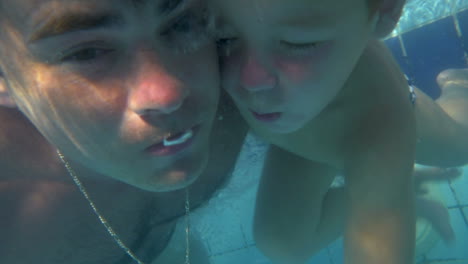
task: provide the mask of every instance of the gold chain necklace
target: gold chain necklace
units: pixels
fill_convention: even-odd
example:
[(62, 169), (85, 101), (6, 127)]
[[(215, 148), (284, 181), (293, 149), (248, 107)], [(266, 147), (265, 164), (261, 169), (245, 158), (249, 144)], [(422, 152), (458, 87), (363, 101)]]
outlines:
[[(118, 245), (131, 258), (138, 264), (146, 264), (138, 258), (132, 251), (129, 247), (126, 246), (104, 217), (103, 217), (90, 197), (87, 191), (75, 172), (71, 167), (69, 163), (65, 158), (61, 152), (57, 148), (57, 153), (60, 159), (64, 165), (68, 173), (72, 178), (74, 182), (88, 202), (94, 212), (99, 219), (102, 224), (106, 229), (109, 234)], [(189, 239), (190, 233), (190, 208), (189, 191), (188, 186), (185, 190), (186, 199), (185, 200), (185, 216), (186, 226), (185, 231), (186, 235), (185, 240), (186, 247), (185, 258), (185, 264), (190, 264), (190, 243)]]

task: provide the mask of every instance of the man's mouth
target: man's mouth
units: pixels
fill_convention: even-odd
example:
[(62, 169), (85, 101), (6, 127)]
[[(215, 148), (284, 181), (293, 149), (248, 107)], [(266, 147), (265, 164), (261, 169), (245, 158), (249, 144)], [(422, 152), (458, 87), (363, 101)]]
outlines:
[(189, 130), (179, 133), (178, 133), (172, 136), (165, 137), (163, 141), (163, 145), (166, 147), (182, 144), (186, 142), (193, 137), (193, 133), (194, 134), (192, 129), (187, 129)]
[(199, 126), (195, 126), (179, 133), (169, 135), (164, 138), (162, 142), (157, 143), (145, 149), (145, 151), (152, 155), (157, 156), (169, 156), (177, 154), (189, 148), (193, 143), (199, 129)]

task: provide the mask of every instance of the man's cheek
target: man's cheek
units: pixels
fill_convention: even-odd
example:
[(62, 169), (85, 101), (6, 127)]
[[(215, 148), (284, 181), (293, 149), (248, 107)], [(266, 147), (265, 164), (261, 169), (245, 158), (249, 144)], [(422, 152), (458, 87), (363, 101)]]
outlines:
[(224, 57), (220, 59), (220, 63), (221, 81), (223, 88), (228, 90), (232, 90), (236, 84), (237, 83), (238, 84), (240, 80), (240, 69), (241, 65), (239, 60), (229, 57)]

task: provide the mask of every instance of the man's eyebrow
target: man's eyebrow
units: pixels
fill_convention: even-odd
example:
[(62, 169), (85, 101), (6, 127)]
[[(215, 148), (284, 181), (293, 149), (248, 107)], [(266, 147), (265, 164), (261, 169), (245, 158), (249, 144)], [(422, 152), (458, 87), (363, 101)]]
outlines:
[(158, 14), (167, 14), (172, 12), (179, 8), (184, 2), (187, 2), (184, 0), (164, 0), (162, 3), (157, 6), (157, 10)]
[(29, 40), (31, 42), (46, 38), (55, 36), (75, 31), (86, 30), (118, 26), (124, 23), (124, 19), (121, 15), (106, 13), (89, 14), (80, 12), (82, 13), (65, 13), (51, 18), (32, 34)]

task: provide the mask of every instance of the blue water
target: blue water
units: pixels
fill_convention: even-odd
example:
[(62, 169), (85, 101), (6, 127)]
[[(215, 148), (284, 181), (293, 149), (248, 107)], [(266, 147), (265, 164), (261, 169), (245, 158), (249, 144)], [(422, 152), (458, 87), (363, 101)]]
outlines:
[(464, 9), (468, 8), (468, 0), (409, 0), (406, 5), (400, 21), (399, 25), (394, 32), (394, 35), (400, 34), (414, 29), (420, 27), (437, 20), (451, 15)]

